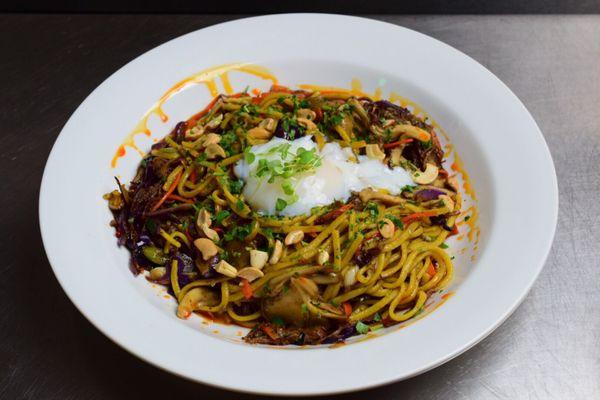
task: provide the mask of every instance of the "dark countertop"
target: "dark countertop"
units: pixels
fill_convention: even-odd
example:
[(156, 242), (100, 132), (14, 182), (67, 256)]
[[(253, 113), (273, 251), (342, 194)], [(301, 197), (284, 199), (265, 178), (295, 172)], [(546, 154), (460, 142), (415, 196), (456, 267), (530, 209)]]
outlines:
[[(600, 398), (600, 201), (600, 171), (594, 164), (600, 153), (600, 16), (385, 16), (376, 18), (412, 28), (446, 42), (476, 59), (503, 80), (523, 100), (544, 133), (556, 165), (560, 194), (559, 222), (555, 242), (546, 266), (526, 300), (508, 320), (485, 340), (453, 361), (415, 378), (368, 391), (339, 396), (350, 399), (376, 398), (381, 399), (585, 399)], [(37, 197), (44, 165), (53, 143), (70, 114), (96, 86), (128, 61), (169, 39), (199, 28), (238, 17), (213, 15), (176, 16), (118, 15), (0, 15), (0, 135), (2, 235), (0, 250), (0, 399), (62, 399), (159, 398), (250, 399), (256, 397), (225, 391), (186, 381), (145, 363), (113, 344), (89, 323), (68, 300), (53, 275), (43, 250), (38, 225)], [(248, 366), (237, 366), (232, 359), (232, 380)], [(83, 269), (87, 260), (80, 260)]]

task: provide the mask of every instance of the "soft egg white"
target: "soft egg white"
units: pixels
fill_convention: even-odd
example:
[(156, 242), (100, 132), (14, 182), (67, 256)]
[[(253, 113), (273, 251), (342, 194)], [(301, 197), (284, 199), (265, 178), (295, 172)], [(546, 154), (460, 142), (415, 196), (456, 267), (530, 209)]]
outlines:
[(271, 183), (267, 182), (267, 177), (256, 177), (259, 159), (274, 160), (281, 160), (281, 153), (268, 151), (282, 144), (289, 144), (289, 154), (295, 154), (301, 146), (305, 151), (318, 148), (310, 135), (293, 141), (277, 138), (271, 139), (268, 143), (252, 146), (250, 150), (256, 157), (249, 165), (245, 160), (241, 160), (234, 166), (234, 173), (245, 182), (243, 193), (246, 200), (254, 210), (262, 214), (271, 215), (276, 214), (276, 203), (278, 198), (288, 201), (288, 206), (277, 214), (288, 216), (308, 214), (313, 207), (329, 205), (335, 201), (347, 201), (353, 192), (357, 192), (365, 188), (384, 189), (393, 194), (399, 194), (405, 185), (412, 185), (413, 181), (409, 173), (401, 167), (390, 168), (379, 160), (370, 159), (365, 156), (359, 156), (358, 161), (349, 148), (342, 148), (337, 142), (327, 143), (321, 151), (316, 151), (322, 161), (320, 166), (310, 171), (293, 176), (288, 179), (295, 191), (297, 199), (294, 203), (291, 196), (285, 194), (281, 186), (282, 178), (277, 178)]

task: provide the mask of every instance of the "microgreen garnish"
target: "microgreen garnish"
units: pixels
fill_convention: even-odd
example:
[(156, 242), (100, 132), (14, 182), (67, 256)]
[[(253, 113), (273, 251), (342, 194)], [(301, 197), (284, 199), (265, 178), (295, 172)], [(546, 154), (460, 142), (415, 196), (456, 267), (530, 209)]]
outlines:
[(279, 198), (276, 201), (276, 211), (279, 212), (280, 212), (287, 207), (288, 203), (283, 199)]
[(244, 150), (244, 158), (245, 162), (249, 165), (253, 163), (256, 157), (256, 155), (249, 150), (252, 148), (248, 147)]
[[(285, 194), (288, 198), (284, 199), (278, 198), (276, 204), (276, 211), (280, 212), (288, 206), (299, 200), (290, 178), (299, 174), (309, 172), (319, 167), (322, 162), (321, 158), (317, 153), (317, 149), (307, 149), (299, 147), (294, 154), (291, 150), (291, 144), (287, 143), (283, 143), (270, 149), (265, 153), (256, 155), (248, 152), (244, 156), (251, 154), (255, 157), (250, 156), (252, 163), (257, 159), (258, 164), (254, 173), (257, 178), (265, 178), (267, 182), (273, 184), (277, 180)], [(271, 156), (276, 155), (276, 159), (260, 158), (262, 156)]]

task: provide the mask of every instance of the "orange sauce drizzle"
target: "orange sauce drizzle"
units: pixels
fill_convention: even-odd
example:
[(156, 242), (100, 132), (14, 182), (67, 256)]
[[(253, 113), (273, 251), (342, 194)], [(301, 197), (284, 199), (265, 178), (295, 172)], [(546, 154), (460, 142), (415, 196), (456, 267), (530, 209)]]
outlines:
[(456, 151), (453, 151), (454, 157), (454, 161), (451, 166), (451, 169), (456, 172), (461, 174), (464, 182), (463, 187), (465, 193), (469, 195), (473, 200), (477, 200), (477, 197), (472, 187), (468, 173), (464, 170), (464, 164), (462, 160), (458, 155)]
[(168, 122), (168, 117), (163, 110), (164, 103), (177, 93), (189, 86), (199, 84), (205, 84), (212, 97), (216, 97), (219, 93), (215, 78), (220, 78), (225, 93), (230, 94), (234, 92), (228, 74), (231, 71), (237, 71), (256, 76), (263, 79), (272, 81), (274, 86), (278, 83), (277, 78), (264, 67), (254, 65), (246, 63), (238, 63), (236, 64), (228, 64), (215, 67), (205, 70), (190, 76), (182, 80), (173, 86), (156, 102), (147, 111), (131, 132), (126, 137), (117, 150), (111, 161), (111, 167), (115, 168), (119, 159), (126, 154), (126, 147), (130, 147), (134, 149), (143, 156), (143, 152), (139, 149), (135, 143), (135, 136), (142, 134), (150, 136), (151, 132), (148, 126), (148, 121), (151, 115), (157, 115), (163, 123)]
[(466, 217), (469, 216), (468, 220), (463, 219), (464, 224), (466, 224), (469, 228), (467, 234), (469, 241), (473, 242), (474, 239), (477, 239), (476, 244), (479, 237), (480, 232), (478, 227), (478, 223), (479, 215), (477, 208), (474, 206), (472, 206), (460, 213)]

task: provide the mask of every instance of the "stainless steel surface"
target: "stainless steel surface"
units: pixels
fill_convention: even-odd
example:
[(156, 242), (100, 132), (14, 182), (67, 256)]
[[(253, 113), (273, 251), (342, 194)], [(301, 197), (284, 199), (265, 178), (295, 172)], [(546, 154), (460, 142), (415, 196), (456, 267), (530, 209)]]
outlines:
[[(512, 89), (532, 113), (543, 132), (555, 162), (560, 192), (560, 210), (556, 239), (543, 272), (522, 305), (501, 327), (472, 349), (444, 365), (415, 378), (363, 392), (339, 396), (348, 399), (600, 399), (600, 199), (600, 170), (596, 164), (600, 155), (600, 16), (382, 16), (376, 18), (420, 31), (452, 45), (486, 66)], [(0, 62), (3, 111), (0, 115), (5, 146), (0, 150), (3, 168), (1, 184), (4, 239), (0, 243), (2, 281), (0, 285), (0, 398), (102, 399), (128, 397), (248, 399), (256, 397), (219, 390), (183, 380), (143, 363), (106, 339), (80, 315), (62, 293), (43, 255), (37, 229), (37, 188), (49, 146), (70, 113), (91, 89), (127, 60), (171, 37), (234, 17), (211, 16), (1, 16), (0, 37), (14, 39), (0, 43), (4, 60)], [(233, 378), (249, 366), (236, 366), (232, 359)]]

